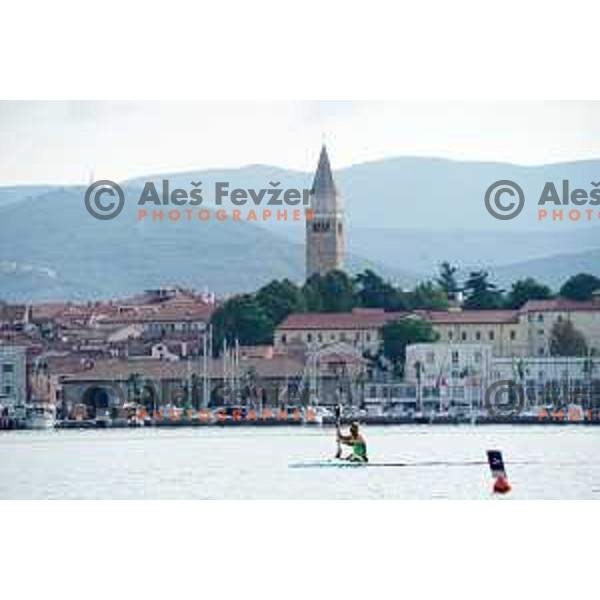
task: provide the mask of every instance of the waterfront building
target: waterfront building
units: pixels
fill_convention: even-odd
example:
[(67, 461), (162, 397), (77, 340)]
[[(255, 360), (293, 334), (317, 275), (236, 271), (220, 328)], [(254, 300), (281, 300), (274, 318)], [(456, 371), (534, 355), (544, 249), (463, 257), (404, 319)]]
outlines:
[(381, 346), (382, 338), (382, 328), (386, 323), (403, 318), (409, 313), (401, 312), (385, 312), (381, 309), (356, 309), (348, 313), (294, 313), (288, 316), (276, 329), (274, 337), (275, 348), (280, 351), (287, 351), (295, 346), (300, 346), (310, 350), (314, 350), (335, 343), (343, 343), (362, 352), (374, 354), (378, 352)]
[[(143, 358), (133, 360), (105, 359), (93, 361), (88, 368), (75, 372), (71, 369), (66, 375), (57, 377), (60, 384), (61, 414), (70, 416), (84, 405), (88, 417), (122, 408), (125, 404), (142, 404), (150, 410), (164, 405), (189, 406), (198, 408), (240, 404), (266, 407), (301, 406), (310, 404), (331, 405), (339, 403), (359, 405), (362, 396), (361, 377), (366, 362), (354, 351), (347, 352), (343, 347), (337, 346), (316, 356), (306, 355), (295, 356), (271, 352), (256, 356), (255, 350), (234, 349), (219, 358), (176, 360), (162, 360)], [(206, 388), (204, 382), (204, 365), (206, 364)]]
[(358, 309), (345, 313), (293, 313), (278, 326), (275, 333), (275, 347), (281, 350), (292, 343), (314, 348), (335, 341), (344, 341), (364, 351), (374, 354), (381, 350), (383, 325), (391, 321), (417, 316), (430, 322), (438, 337), (438, 342), (453, 345), (489, 345), (493, 357), (549, 357), (551, 352), (550, 345), (552, 328), (557, 323), (568, 321), (584, 336), (591, 354), (600, 354), (600, 293), (596, 293), (590, 301), (575, 301), (562, 298), (542, 301), (529, 301), (519, 310), (468, 310), (455, 306), (439, 311), (418, 310), (411, 313), (385, 312), (381, 309)]
[(424, 343), (411, 345), (406, 348), (406, 356), (404, 374), (406, 382), (415, 385), (419, 383), (424, 386), (432, 387), (475, 386), (487, 385), (490, 375), (493, 362), (492, 346), (488, 344), (473, 344)]
[(406, 349), (406, 357), (404, 370), (405, 382), (415, 387), (419, 406), (423, 408), (443, 412), (453, 407), (461, 407), (465, 409), (482, 405), (484, 394), (489, 385), (491, 368), (493, 361), (493, 347), (489, 344), (476, 344), (472, 343), (452, 344), (442, 342), (409, 345)]
[(511, 381), (520, 386), (524, 395), (524, 411), (548, 404), (563, 406), (575, 403), (591, 407), (600, 405), (600, 357), (570, 357), (526, 356), (500, 357), (494, 356), (492, 346), (488, 344), (460, 344), (432, 343), (409, 345), (406, 350), (405, 372), (405, 383), (422, 390), (424, 396), (439, 398), (442, 406), (466, 404), (482, 408), (486, 392), (490, 387)]
[(600, 359), (596, 357), (564, 357), (532, 356), (515, 359), (501, 358), (492, 358), (490, 378), (491, 382), (495, 381), (510, 380), (516, 381), (524, 389), (527, 406), (530, 408), (549, 405), (564, 406), (575, 404), (590, 408), (600, 406)]
[(534, 300), (527, 302), (520, 312), (524, 315), (523, 324), (527, 338), (528, 356), (550, 356), (550, 343), (552, 327), (557, 323), (568, 321), (585, 337), (587, 345), (592, 353), (600, 354), (600, 290), (597, 290), (590, 301), (578, 301), (561, 298), (546, 300)]
[(459, 308), (451, 308), (446, 311), (426, 311), (421, 316), (430, 322), (438, 336), (438, 340), (443, 343), (464, 345), (479, 344), (485, 344), (490, 345), (493, 356), (505, 356), (524, 355), (528, 354), (527, 333), (525, 328), (526, 318), (517, 310), (463, 310)]
[(4, 413), (8, 416), (18, 418), (24, 418), (27, 399), (27, 379), (26, 356), (26, 348), (21, 346), (4, 345), (0, 345), (0, 412)]

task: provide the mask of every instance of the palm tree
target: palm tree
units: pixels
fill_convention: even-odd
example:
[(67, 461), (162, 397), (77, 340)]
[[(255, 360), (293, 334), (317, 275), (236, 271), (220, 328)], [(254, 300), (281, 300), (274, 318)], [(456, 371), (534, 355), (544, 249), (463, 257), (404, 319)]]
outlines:
[(149, 379), (145, 379), (141, 388), (138, 401), (147, 406), (153, 411), (151, 412), (156, 412), (158, 407), (158, 394), (155, 386), (153, 381)]
[(140, 389), (141, 375), (138, 373), (132, 373), (127, 380), (127, 398), (129, 403), (137, 404), (139, 401), (140, 393)]
[(244, 393), (246, 401), (251, 397), (253, 405), (256, 398), (256, 389), (257, 371), (255, 366), (250, 366), (245, 372), (243, 376)]
[(194, 409), (198, 409), (200, 405), (199, 398), (201, 398), (200, 392), (202, 388), (202, 379), (197, 373), (193, 373), (191, 377), (191, 404)]
[(586, 376), (588, 388), (588, 402), (589, 404), (588, 409), (592, 409), (592, 392), (594, 379), (593, 378), (595, 367), (595, 363), (593, 358), (592, 358), (595, 354), (595, 349), (591, 348), (593, 349), (588, 349), (588, 354), (584, 362), (583, 367), (583, 371)]
[[(361, 370), (355, 375), (353, 385), (354, 390), (360, 400), (359, 405), (361, 409), (364, 409), (366, 405), (365, 398), (365, 374), (363, 370)], [(351, 398), (353, 395), (351, 387)]]

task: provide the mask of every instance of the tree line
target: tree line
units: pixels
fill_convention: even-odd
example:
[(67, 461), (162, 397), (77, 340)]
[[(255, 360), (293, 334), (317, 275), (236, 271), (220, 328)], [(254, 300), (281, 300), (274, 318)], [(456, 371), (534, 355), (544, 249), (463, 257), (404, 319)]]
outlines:
[(296, 312), (347, 312), (357, 308), (377, 308), (388, 311), (445, 310), (462, 293), (462, 308), (474, 310), (519, 309), (529, 300), (546, 300), (559, 296), (575, 300), (590, 300), (594, 291), (600, 289), (600, 279), (590, 274), (582, 273), (570, 277), (555, 293), (550, 287), (530, 277), (518, 280), (506, 291), (501, 289), (492, 281), (488, 272), (483, 270), (470, 272), (463, 282), (459, 280), (459, 269), (445, 261), (440, 267), (438, 275), (432, 280), (420, 283), (408, 291), (368, 269), (353, 277), (342, 271), (333, 271), (324, 275), (314, 275), (301, 286), (287, 279), (273, 280), (255, 292), (237, 295), (224, 302), (214, 313), (212, 319), (215, 352), (219, 353), (225, 339), (231, 346), (236, 340), (243, 345), (272, 344), (275, 329), (290, 314)]

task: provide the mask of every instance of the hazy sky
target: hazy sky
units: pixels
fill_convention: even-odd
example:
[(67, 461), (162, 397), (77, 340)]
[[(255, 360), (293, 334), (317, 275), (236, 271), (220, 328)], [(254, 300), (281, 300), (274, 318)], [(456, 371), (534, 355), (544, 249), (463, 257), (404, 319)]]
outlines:
[(93, 177), (120, 180), (139, 175), (261, 163), (303, 170), (314, 170), (322, 138), (328, 143), (334, 169), (360, 162), (395, 156), (430, 156), (472, 160), (489, 160), (531, 164), (600, 158), (600, 102), (366, 102), (362, 101), (292, 102), (103, 102), (36, 102), (0, 102), (0, 184), (39, 183), (84, 183)]

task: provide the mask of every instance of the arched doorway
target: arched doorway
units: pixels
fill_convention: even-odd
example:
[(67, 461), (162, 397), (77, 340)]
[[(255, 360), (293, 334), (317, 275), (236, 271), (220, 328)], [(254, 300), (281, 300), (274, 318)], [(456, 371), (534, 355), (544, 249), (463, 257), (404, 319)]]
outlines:
[(81, 401), (86, 407), (87, 417), (92, 419), (96, 417), (99, 412), (104, 414), (109, 409), (110, 403), (110, 395), (108, 390), (100, 386), (92, 386), (86, 390)]

